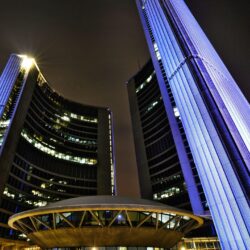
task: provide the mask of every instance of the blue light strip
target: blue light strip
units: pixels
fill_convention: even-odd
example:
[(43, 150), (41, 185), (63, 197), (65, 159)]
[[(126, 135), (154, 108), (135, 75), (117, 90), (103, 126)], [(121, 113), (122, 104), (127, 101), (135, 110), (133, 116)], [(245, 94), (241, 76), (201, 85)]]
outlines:
[(181, 25), (181, 27), (187, 36), (187, 43), (192, 54), (195, 58), (199, 58), (205, 68), (202, 72), (210, 91), (218, 106), (218, 108), (228, 126), (233, 137), (245, 160), (250, 167), (250, 157), (249, 153), (250, 149), (250, 120), (245, 118), (250, 117), (250, 107), (248, 102), (218, 55), (202, 30), (184, 3), (180, 1), (175, 1), (171, 0), (169, 4), (174, 11), (176, 18)]
[[(233, 135), (238, 143), (238, 147), (239, 147), (245, 150), (240, 142), (243, 140), (247, 148), (249, 154), (250, 148), (250, 121), (245, 117), (250, 117), (250, 111), (249, 104), (225, 66), (202, 30), (188, 9), (185, 4), (181, 3), (181, 1), (171, 1), (170, 2), (175, 11), (178, 18), (189, 37), (190, 41), (190, 48), (194, 53), (196, 52), (202, 60), (205, 67), (212, 81), (208, 81), (209, 87), (213, 95), (216, 100), (220, 110), (228, 124)], [(237, 128), (238, 133), (233, 132)], [(231, 114), (228, 118), (227, 114)], [(248, 153), (248, 160), (250, 157)]]
[(11, 55), (10, 59), (9, 59), (7, 64), (0, 78), (0, 119), (1, 119), (6, 103), (8, 102), (9, 96), (16, 81), (16, 79), (20, 71), (21, 66), (21, 62), (22, 58), (18, 57), (15, 55)]
[[(250, 127), (249, 119), (250, 115), (250, 110), (249, 105), (231, 76), (209, 42), (183, 1), (161, 1), (165, 4), (172, 10), (176, 18), (175, 22), (180, 22), (188, 35), (187, 40), (191, 54), (188, 59), (184, 56), (168, 21), (163, 11), (159, 1), (147, 0), (143, 7), (146, 12), (163, 64), (176, 103), (179, 110), (185, 131), (208, 202), (209, 206), (223, 249), (248, 249), (250, 240), (249, 234), (250, 226), (250, 209), (243, 191), (233, 169), (233, 166), (228, 157), (217, 131), (188, 66), (187, 61), (192, 59), (197, 61), (204, 66), (200, 68), (215, 101), (248, 167), (249, 167), (250, 157), (249, 153)], [(155, 51), (149, 45), (152, 58), (156, 58)], [(151, 39), (147, 42), (152, 44)], [(155, 72), (159, 75), (159, 70)]]

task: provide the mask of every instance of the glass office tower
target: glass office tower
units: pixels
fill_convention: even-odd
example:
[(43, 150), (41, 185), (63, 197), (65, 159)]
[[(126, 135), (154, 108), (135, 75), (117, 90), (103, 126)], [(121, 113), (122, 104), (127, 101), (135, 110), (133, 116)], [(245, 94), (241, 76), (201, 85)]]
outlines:
[[(184, 178), (184, 173), (173, 137), (175, 133), (171, 129), (167, 114), (153, 65), (150, 59), (127, 83), (128, 94), (133, 132), (140, 189), (142, 198), (157, 200), (168, 205), (188, 210), (192, 210), (191, 200), (200, 203), (204, 208), (206, 215), (210, 214), (208, 205), (187, 139), (178, 110), (174, 108), (174, 115), (178, 125), (181, 135), (181, 141), (178, 143), (183, 143), (185, 150), (182, 157), (186, 157), (185, 163), (191, 168), (192, 173)], [(216, 236), (215, 230), (210, 215), (208, 219), (203, 221), (205, 222), (202, 227), (192, 233), (189, 237), (193, 236), (198, 237), (212, 237)], [(186, 181), (187, 178), (190, 184), (193, 181), (192, 192), (188, 192)], [(174, 102), (173, 95), (170, 100)]]
[(26, 236), (17, 231), (11, 230), (7, 224), (9, 216), (28, 209), (44, 206), (51, 202), (86, 195), (109, 195), (114, 194), (114, 173), (111, 112), (108, 108), (95, 107), (81, 104), (67, 100), (51, 89), (34, 60), (24, 56), (12, 54), (0, 78), (0, 211), (0, 237), (15, 239), (21, 239)]
[[(154, 68), (151, 59), (141, 70), (128, 81), (127, 86), (130, 107), (137, 163), (140, 188), (142, 198), (158, 200), (159, 201), (175, 207), (191, 210), (190, 201), (180, 163), (169, 122), (160, 91)], [(193, 162), (189, 147), (185, 138), (186, 148), (190, 156), (190, 165)], [(186, 136), (183, 130), (182, 135)], [(176, 113), (177, 120), (179, 114)], [(198, 182), (199, 178), (196, 172)], [(180, 118), (178, 123), (181, 123)], [(200, 181), (198, 186), (201, 186)]]
[[(250, 223), (249, 219), (250, 213), (249, 205), (250, 181), (249, 175), (250, 157), (249, 151), (250, 147), (250, 106), (230, 74), (183, 1), (169, 0), (136, 0), (145, 34), (151, 55), (171, 130), (188, 191), (191, 195), (190, 199), (193, 210), (196, 214), (207, 215), (210, 211), (223, 249), (248, 249)], [(199, 196), (199, 192), (196, 187), (191, 165), (188, 161), (182, 134), (181, 127), (183, 127), (205, 195), (210, 210), (207, 210)], [(177, 111), (181, 122), (180, 127), (176, 116)]]

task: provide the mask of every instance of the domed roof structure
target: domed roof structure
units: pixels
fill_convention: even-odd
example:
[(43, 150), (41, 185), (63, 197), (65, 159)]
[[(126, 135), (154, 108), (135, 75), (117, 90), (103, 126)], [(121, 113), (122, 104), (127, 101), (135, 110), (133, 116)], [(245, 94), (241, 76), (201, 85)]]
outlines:
[(174, 245), (188, 232), (193, 229), (197, 228), (203, 224), (203, 220), (189, 212), (172, 207), (156, 202), (142, 199), (121, 197), (117, 196), (91, 196), (87, 197), (80, 197), (61, 201), (49, 204), (48, 206), (20, 213), (13, 216), (8, 220), (11, 227), (19, 230), (26, 234), (30, 239), (43, 248), (64, 247), (99, 246), (145, 246), (162, 247), (166, 248)]

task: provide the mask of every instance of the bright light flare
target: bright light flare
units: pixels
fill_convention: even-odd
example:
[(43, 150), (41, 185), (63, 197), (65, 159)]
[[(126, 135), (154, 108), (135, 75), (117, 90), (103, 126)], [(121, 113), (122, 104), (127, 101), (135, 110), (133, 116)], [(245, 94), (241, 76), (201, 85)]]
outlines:
[(28, 56), (23, 56), (23, 59), (21, 64), (21, 68), (27, 70), (29, 70), (32, 66), (34, 63), (34, 59), (32, 58), (26, 57)]

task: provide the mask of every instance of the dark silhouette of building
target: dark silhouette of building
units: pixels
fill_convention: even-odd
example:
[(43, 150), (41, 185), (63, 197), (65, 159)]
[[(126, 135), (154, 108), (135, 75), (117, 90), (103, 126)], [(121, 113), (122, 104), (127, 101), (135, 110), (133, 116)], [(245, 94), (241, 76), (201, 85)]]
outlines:
[[(128, 81), (127, 85), (135, 148), (140, 188), (142, 198), (160, 201), (165, 204), (192, 211), (192, 206), (190, 200), (194, 198), (192, 192), (188, 192), (184, 175), (180, 162), (173, 136), (174, 132), (170, 128), (169, 122), (158, 83), (154, 68), (151, 60), (142, 68)], [(179, 112), (175, 108), (174, 113), (181, 132), (181, 136), (182, 142), (185, 146), (185, 155), (188, 159), (186, 163), (191, 165), (195, 184), (199, 194), (198, 199), (201, 199), (207, 210), (208, 208), (206, 198), (200, 181), (185, 133), (181, 121)], [(212, 221), (209, 218), (200, 229), (190, 232), (189, 237), (215, 237), (216, 235)]]
[[(154, 69), (151, 59), (138, 73), (129, 80), (127, 85), (132, 123), (137, 164), (139, 175), (139, 179), (141, 194), (142, 198), (152, 199), (157, 200), (170, 205), (191, 210), (191, 207), (179, 159), (173, 138), (173, 134), (171, 130)], [(189, 160), (193, 162), (191, 155)], [(176, 116), (180, 115), (176, 111)], [(189, 152), (188, 144), (186, 142)], [(205, 196), (202, 192), (201, 195)]]
[(25, 210), (43, 206), (51, 202), (86, 195), (109, 195), (114, 194), (114, 168), (112, 142), (112, 124), (110, 109), (80, 104), (67, 100), (51, 89), (34, 60), (25, 56), (13, 55), (12, 54), (0, 78), (0, 237), (22, 239), (23, 235), (19, 231), (11, 230), (7, 224), (9, 216)]

